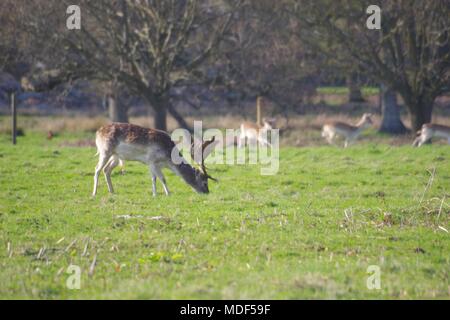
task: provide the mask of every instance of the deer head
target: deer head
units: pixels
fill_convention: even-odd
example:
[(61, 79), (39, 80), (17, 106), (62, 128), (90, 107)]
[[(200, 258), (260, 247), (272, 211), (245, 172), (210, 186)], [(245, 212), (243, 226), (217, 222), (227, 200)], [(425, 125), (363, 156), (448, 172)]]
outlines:
[(274, 128), (276, 123), (277, 118), (264, 118), (262, 119), (263, 127), (264, 129), (269, 130)]
[(204, 162), (206, 158), (210, 155), (214, 148), (217, 143), (215, 140), (215, 137), (202, 143), (200, 150), (196, 150), (196, 146), (193, 138), (191, 136), (191, 157), (194, 161), (200, 167), (195, 169), (195, 182), (193, 186), (198, 192), (203, 193), (209, 193), (208, 184), (208, 179), (210, 179), (217, 182), (217, 179), (211, 177), (208, 173)]
[(364, 113), (358, 125), (359, 126), (364, 127), (364, 128), (372, 126), (373, 124), (372, 116), (374, 116), (370, 113)]

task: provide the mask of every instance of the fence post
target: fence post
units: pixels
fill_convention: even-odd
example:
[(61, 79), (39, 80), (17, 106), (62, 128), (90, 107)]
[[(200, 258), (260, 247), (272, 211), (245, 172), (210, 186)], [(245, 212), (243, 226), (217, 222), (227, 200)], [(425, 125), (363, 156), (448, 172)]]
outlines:
[(12, 92), (10, 95), (11, 112), (12, 116), (12, 141), (13, 145), (16, 145), (17, 141), (16, 142), (17, 134), (17, 114), (16, 101), (15, 92)]
[(257, 112), (256, 117), (256, 121), (258, 126), (261, 126), (261, 97), (259, 96), (257, 97), (256, 106)]

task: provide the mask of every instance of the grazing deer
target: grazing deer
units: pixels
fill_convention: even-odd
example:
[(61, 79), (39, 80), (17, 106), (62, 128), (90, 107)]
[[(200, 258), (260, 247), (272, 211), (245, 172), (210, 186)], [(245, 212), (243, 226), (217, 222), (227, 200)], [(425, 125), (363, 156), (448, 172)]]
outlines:
[(338, 135), (343, 136), (345, 139), (344, 148), (348, 147), (350, 143), (356, 140), (362, 132), (373, 124), (372, 118), (372, 114), (366, 112), (362, 117), (360, 121), (355, 125), (350, 125), (346, 123), (340, 122), (336, 122), (326, 123), (323, 127), (322, 132), (322, 136), (326, 139), (328, 143), (333, 144), (334, 138)]
[[(97, 191), (99, 173), (103, 170), (106, 180), (109, 192), (114, 192), (111, 180), (111, 172), (118, 165), (120, 161), (127, 160), (139, 161), (148, 165), (152, 176), (152, 186), (153, 196), (156, 196), (156, 182), (157, 178), (161, 181), (166, 195), (170, 195), (167, 187), (165, 179), (161, 169), (167, 167), (179, 176), (196, 191), (200, 193), (209, 193), (208, 184), (208, 179), (214, 179), (207, 174), (204, 159), (212, 152), (213, 146), (206, 150), (208, 146), (214, 143), (214, 138), (203, 143), (201, 147), (202, 154), (200, 162), (200, 169), (197, 169), (188, 164), (177, 150), (175, 144), (167, 133), (163, 131), (145, 128), (131, 124), (121, 123), (115, 123), (101, 127), (96, 133), (96, 144), (99, 157), (98, 163), (95, 169), (93, 196), (95, 196)], [(182, 160), (180, 164), (176, 164), (172, 159), (172, 154), (178, 154)], [(192, 145), (191, 150), (191, 154), (193, 154), (194, 147)], [(194, 156), (193, 159), (197, 160)]]
[(436, 137), (447, 139), (449, 145), (450, 143), (450, 127), (441, 125), (428, 123), (429, 124), (424, 124), (421, 129), (422, 130), (417, 131), (417, 136), (413, 143), (414, 148), (415, 147), (419, 147), (421, 146), (431, 139), (431, 138)]
[(118, 162), (119, 160), (119, 163), (118, 164), (121, 170), (122, 171), (120, 171), (123, 176), (125, 173), (125, 164), (124, 160), (123, 160), (119, 158)]
[(258, 126), (260, 125), (250, 122), (245, 122), (241, 124), (240, 130), (240, 134), (238, 142), (239, 149), (245, 144), (245, 140), (247, 137), (248, 141), (257, 142), (261, 143), (263, 145), (271, 146), (271, 145), (264, 136), (269, 130), (273, 129), (276, 119), (272, 118), (270, 119), (262, 118), (263, 126)]

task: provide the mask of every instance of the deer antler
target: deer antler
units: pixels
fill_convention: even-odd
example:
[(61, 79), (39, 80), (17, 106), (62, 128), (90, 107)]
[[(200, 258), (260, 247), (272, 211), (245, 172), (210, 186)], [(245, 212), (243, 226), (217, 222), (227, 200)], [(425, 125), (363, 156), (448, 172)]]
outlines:
[[(215, 142), (215, 136), (213, 136), (210, 140), (203, 142), (202, 147), (202, 163), (206, 157), (213, 151), (211, 150), (206, 150), (206, 148)], [(206, 152), (207, 151), (209, 152)]]
[(218, 180), (210, 176), (207, 172), (204, 162), (206, 158), (212, 151), (213, 150), (207, 150), (207, 149), (209, 146), (213, 148), (214, 147), (215, 137), (214, 135), (210, 140), (206, 141), (202, 144), (202, 158), (201, 167), (204, 174), (210, 179), (217, 182)]
[(201, 159), (199, 164), (195, 156), (196, 154), (194, 138), (191, 135), (191, 156), (195, 163), (196, 161), (198, 165), (199, 165), (201, 170), (208, 178), (212, 180), (217, 181), (218, 180), (208, 175), (207, 172), (206, 167), (204, 163), (205, 159), (205, 158), (213, 151), (206, 148), (210, 147), (211, 149), (211, 145), (214, 144), (215, 140), (215, 136), (214, 136), (209, 140), (203, 142), (201, 148)]
[(190, 154), (193, 161), (195, 161), (195, 141), (193, 135), (191, 135), (191, 143)]

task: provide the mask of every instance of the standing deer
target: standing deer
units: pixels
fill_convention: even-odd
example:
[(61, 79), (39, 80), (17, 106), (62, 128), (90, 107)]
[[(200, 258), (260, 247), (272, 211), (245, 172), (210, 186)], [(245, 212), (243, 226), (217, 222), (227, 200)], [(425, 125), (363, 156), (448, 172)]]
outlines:
[(238, 142), (238, 147), (241, 148), (245, 143), (245, 138), (249, 141), (262, 143), (260, 144), (270, 146), (272, 145), (265, 138), (267, 131), (273, 129), (276, 119), (272, 118), (270, 119), (262, 118), (263, 126), (258, 126), (260, 125), (250, 122), (245, 122), (241, 124), (240, 130), (240, 134)]
[[(152, 186), (153, 196), (156, 196), (156, 182), (157, 178), (161, 181), (166, 195), (170, 194), (163, 174), (161, 169), (165, 167), (168, 168), (178, 175), (198, 193), (209, 193), (208, 184), (208, 179), (214, 179), (207, 174), (204, 162), (205, 158), (211, 153), (214, 141), (214, 137), (210, 140), (203, 143), (201, 147), (202, 154), (200, 162), (200, 169), (196, 169), (187, 163), (176, 148), (175, 144), (167, 133), (163, 131), (145, 128), (135, 125), (123, 123), (115, 123), (101, 127), (96, 133), (96, 144), (99, 157), (98, 163), (95, 169), (93, 196), (97, 194), (98, 178), (100, 173), (103, 169), (109, 192), (113, 193), (114, 191), (111, 180), (111, 172), (118, 165), (120, 161), (127, 160), (139, 161), (148, 165), (152, 176)], [(172, 154), (178, 154), (182, 160), (180, 164), (176, 164), (172, 159)], [(206, 148), (210, 145), (209, 152)], [(190, 152), (193, 153), (193, 145)]]
[(413, 143), (414, 148), (415, 147), (420, 147), (432, 138), (435, 137), (447, 139), (449, 145), (450, 143), (450, 127), (441, 125), (428, 123), (429, 124), (424, 124), (421, 129), (417, 132), (417, 136)]
[(336, 122), (326, 123), (323, 127), (322, 132), (322, 136), (326, 139), (328, 143), (333, 144), (334, 138), (338, 135), (343, 136), (345, 139), (344, 147), (347, 148), (351, 142), (355, 141), (364, 130), (371, 126), (373, 122), (371, 118), (373, 114), (365, 113), (360, 120), (356, 125), (350, 125), (346, 123), (340, 122)]

